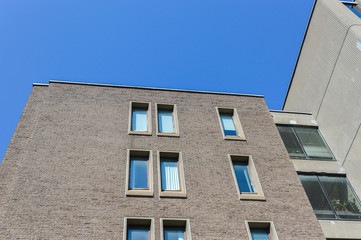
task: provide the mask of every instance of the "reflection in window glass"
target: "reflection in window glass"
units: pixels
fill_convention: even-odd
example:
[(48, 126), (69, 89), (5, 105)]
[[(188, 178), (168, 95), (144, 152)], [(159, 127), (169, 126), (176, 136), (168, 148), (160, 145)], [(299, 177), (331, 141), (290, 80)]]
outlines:
[(322, 219), (326, 218), (327, 219), (333, 219), (336, 217), (335, 216), (331, 207), (326, 197), (323, 192), (318, 180), (317, 176), (301, 175), (300, 174), (300, 179), (307, 195), (315, 213), (317, 217), (317, 218)]
[(164, 230), (164, 240), (185, 240), (185, 231), (183, 227), (166, 227)]
[(135, 226), (136, 227), (128, 226), (128, 240), (149, 240), (149, 227)]
[(167, 190), (178, 191), (180, 190), (179, 177), (178, 164), (178, 160), (174, 158), (161, 158), (161, 174), (162, 190)]
[(254, 192), (254, 190), (249, 172), (248, 166), (248, 162), (246, 161), (237, 161), (233, 162), (233, 165), (236, 177), (240, 193), (241, 192)]
[(131, 130), (134, 131), (147, 131), (147, 109), (145, 108), (137, 108), (133, 107), (132, 112), (132, 123)]
[(306, 156), (301, 146), (296, 137), (295, 133), (294, 133), (292, 127), (278, 126), (277, 127), (280, 133), (282, 139), (287, 149), (287, 150), (291, 157), (302, 158), (306, 157)]
[(148, 189), (148, 158), (146, 157), (138, 157), (132, 156), (130, 160), (130, 175), (129, 188), (132, 189)]
[(167, 110), (159, 109), (158, 112), (158, 119), (159, 123), (158, 124), (159, 132), (169, 133), (173, 133), (174, 132), (173, 119), (173, 111), (171, 110)]
[(310, 157), (332, 159), (333, 157), (328, 148), (321, 137), (318, 131), (318, 129), (314, 128), (294, 127), (295, 130), (307, 155)]
[(229, 113), (220, 113), (220, 116), (225, 137), (226, 136), (237, 136), (237, 132), (234, 123), (233, 118), (233, 114)]
[(269, 229), (259, 228), (250, 228), (251, 232), (252, 240), (270, 240), (269, 235)]

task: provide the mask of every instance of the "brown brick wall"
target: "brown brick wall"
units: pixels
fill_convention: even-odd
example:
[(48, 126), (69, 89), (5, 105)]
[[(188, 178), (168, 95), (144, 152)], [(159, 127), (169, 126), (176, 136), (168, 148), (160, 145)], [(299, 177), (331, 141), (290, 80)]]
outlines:
[[(122, 239), (124, 217), (155, 217), (155, 238), (160, 239), (159, 218), (181, 218), (190, 219), (192, 239), (248, 239), (245, 220), (273, 221), (280, 239), (318, 240), (324, 238), (321, 229), (295, 172), (265, 103), (262, 97), (224, 95), (142, 89), (65, 84), (52, 82), (48, 87), (35, 86), (0, 167), (0, 211), (0, 235), (5, 239)], [(153, 150), (153, 161), (154, 197), (125, 197), (126, 149), (140, 149)], [(187, 195), (187, 199), (159, 198), (156, 151), (182, 151)], [(228, 159), (226, 154), (250, 154), (253, 158), (265, 196), (266, 201), (239, 201)], [(128, 135), (129, 101), (152, 102), (152, 136)], [(154, 103), (177, 104), (180, 137), (156, 137)], [(223, 139), (216, 112), (215, 107), (236, 107), (247, 141), (231, 141)]]

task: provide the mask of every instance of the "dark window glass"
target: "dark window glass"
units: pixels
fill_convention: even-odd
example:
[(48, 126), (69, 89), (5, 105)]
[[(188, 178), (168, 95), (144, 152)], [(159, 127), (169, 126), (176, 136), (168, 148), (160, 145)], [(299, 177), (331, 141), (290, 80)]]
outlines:
[(129, 188), (132, 189), (148, 189), (148, 158), (146, 157), (136, 157), (132, 156), (130, 160), (131, 164), (130, 165), (130, 173)]
[(164, 230), (164, 240), (185, 240), (185, 231), (184, 227), (166, 227)]
[(305, 158), (306, 156), (292, 128), (291, 127), (281, 126), (277, 126), (278, 129), (280, 133), (282, 139), (287, 149), (287, 150), (291, 157), (300, 158)]
[(317, 218), (321, 219), (325, 218), (329, 219), (333, 219), (336, 218), (330, 205), (325, 195), (322, 190), (321, 186), (319, 183), (317, 176), (299, 175), (300, 179), (307, 195), (315, 213), (317, 217)]
[(126, 240), (149, 240), (149, 227), (144, 226), (128, 226), (128, 239)]
[(350, 186), (346, 179), (341, 177), (332, 177), (320, 176), (319, 178), (326, 191), (327, 194), (339, 218), (346, 219), (361, 219), (361, 208), (360, 204)]
[(229, 113), (220, 113), (220, 116), (225, 137), (226, 136), (237, 136), (237, 132), (234, 123), (233, 118), (233, 114)]
[(233, 162), (233, 165), (237, 181), (240, 193), (241, 192), (254, 192), (254, 190), (249, 172), (248, 166), (248, 162), (246, 161), (241, 161), (237, 162)]
[(250, 228), (251, 232), (252, 240), (270, 240), (269, 235), (269, 229), (261, 228)]

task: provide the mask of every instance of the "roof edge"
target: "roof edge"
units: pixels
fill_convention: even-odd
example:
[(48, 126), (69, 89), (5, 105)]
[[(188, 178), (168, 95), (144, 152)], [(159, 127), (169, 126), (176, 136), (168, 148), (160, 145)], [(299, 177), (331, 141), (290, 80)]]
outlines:
[(289, 93), (293, 80), (297, 67), (300, 57), (304, 44), (308, 31), (309, 27), (314, 11), (315, 7), (317, 3), (317, 0), (314, 0), (314, 2), (310, 16), (308, 22), (305, 32), (302, 42), (297, 58), (293, 71), (292, 75), (288, 88), (286, 95), (286, 96), (283, 103), (282, 110), (284, 109)]
[(49, 86), (49, 84), (37, 83), (33, 83), (33, 86)]
[(293, 114), (308, 115), (312, 115), (312, 113), (310, 112), (306, 112), (292, 111), (276, 110), (270, 110), (270, 112), (284, 113), (289, 114)]
[(107, 87), (128, 88), (135, 89), (152, 90), (165, 91), (186, 92), (191, 93), (210, 94), (223, 95), (242, 96), (264, 98), (264, 95), (246, 94), (233, 93), (219, 92), (202, 91), (190, 90), (178, 89), (158, 88), (149, 87), (131, 86), (122, 85), (106, 84), (101, 84), (93, 83), (79, 82), (67, 81), (53, 80), (49, 80), (49, 84), (51, 83), (66, 84), (85, 85), (90, 86)]

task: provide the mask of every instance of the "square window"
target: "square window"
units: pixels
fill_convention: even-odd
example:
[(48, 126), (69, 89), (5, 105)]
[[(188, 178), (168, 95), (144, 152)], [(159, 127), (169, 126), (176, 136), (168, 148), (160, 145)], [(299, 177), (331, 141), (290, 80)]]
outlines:
[(299, 175), (302, 184), (304, 188), (315, 213), (318, 219), (329, 219), (352, 220), (361, 220), (361, 205), (359, 200), (346, 178), (341, 176), (329, 176), (307, 175)]
[(138, 218), (126, 217), (124, 223), (124, 230), (123, 239), (126, 240), (153, 240), (155, 239), (154, 234), (154, 223), (153, 225), (154, 220), (150, 218)]
[(251, 156), (241, 155), (229, 155), (230, 165), (231, 165), (232, 173), (240, 200), (265, 200), (265, 198), (261, 186), (254, 164), (253, 160), (252, 160)]
[(235, 108), (217, 108), (217, 112), (224, 139), (235, 140), (245, 140), (244, 132), (243, 131), (237, 112)]
[(190, 225), (189, 220), (185, 219), (167, 219), (161, 218), (161, 239), (164, 240), (191, 240)]
[(160, 196), (163, 197), (186, 197), (185, 182), (184, 178), (183, 165), (181, 154), (177, 152), (158, 152), (158, 162), (159, 170), (158, 168), (160, 184), (159, 182)]
[(178, 124), (177, 117), (176, 105), (166, 104), (156, 104), (157, 127), (157, 135), (160, 136), (179, 136)]
[(292, 126), (278, 125), (277, 127), (288, 152), (291, 158), (302, 159), (328, 160), (335, 160), (331, 152), (326, 143), (322, 137), (318, 129), (313, 127), (300, 127)]
[(149, 103), (145, 103), (131, 102), (130, 105), (130, 110), (129, 133), (132, 134), (150, 135), (151, 133), (151, 122), (150, 105)]
[(259, 221), (246, 221), (246, 224), (249, 237), (250, 240), (278, 240), (278, 236), (277, 235), (276, 230), (272, 221), (267, 221), (263, 222)]
[(153, 196), (152, 179), (152, 162), (151, 151), (137, 150), (128, 150), (127, 164), (126, 195), (129, 196), (133, 195), (142, 196)]

